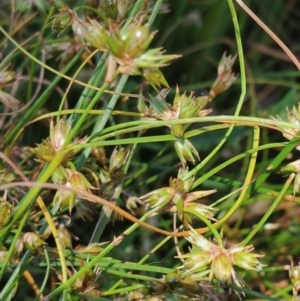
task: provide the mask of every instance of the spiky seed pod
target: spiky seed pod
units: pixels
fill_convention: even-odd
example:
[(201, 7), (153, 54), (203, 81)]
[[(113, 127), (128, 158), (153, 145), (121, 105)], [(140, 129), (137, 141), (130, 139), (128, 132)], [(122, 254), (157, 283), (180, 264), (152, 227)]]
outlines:
[(96, 146), (98, 147), (93, 147), (91, 153), (91, 154), (96, 160), (98, 162), (102, 165), (100, 166), (104, 166), (106, 165), (105, 161), (106, 163), (106, 155), (105, 148), (102, 146)]
[(111, 155), (110, 159), (109, 168), (109, 172), (112, 173), (115, 171), (121, 170), (124, 166), (125, 165), (129, 154), (129, 150), (125, 150), (124, 148), (119, 149), (115, 148)]
[(63, 166), (59, 166), (53, 173), (52, 175), (52, 179), (55, 184), (63, 185), (67, 182), (68, 178), (68, 175), (66, 170)]
[(143, 70), (143, 75), (147, 82), (156, 90), (157, 90), (163, 86), (169, 88), (169, 85), (164, 76), (162, 72), (157, 68), (149, 68)]
[(59, 224), (57, 231), (58, 232), (58, 236), (63, 248), (72, 248), (72, 237), (70, 233), (64, 224)]
[(1, 229), (6, 225), (7, 225), (11, 218), (13, 209), (13, 206), (9, 203), (3, 198), (1, 198), (0, 203), (0, 229)]
[(245, 270), (253, 270), (260, 269), (263, 265), (258, 260), (262, 255), (250, 253), (254, 248), (251, 246), (242, 247), (240, 246), (236, 246), (229, 249), (224, 248), (224, 246), (216, 244), (208, 240), (200, 234), (193, 233), (186, 238), (193, 246), (190, 253), (181, 256), (179, 256), (185, 260), (183, 266), (187, 270), (182, 274), (188, 274), (186, 275), (201, 273), (206, 270), (209, 271), (209, 277), (211, 281), (214, 278), (223, 284), (229, 284), (233, 283), (241, 288), (244, 284), (242, 280), (235, 271), (234, 266), (236, 265)]
[(76, 15), (75, 12), (72, 11), (66, 7), (64, 7), (59, 9), (59, 13), (53, 16), (51, 23), (50, 22), (51, 30), (54, 32), (58, 32), (58, 35), (60, 35), (68, 26), (72, 24), (73, 19)]
[(66, 169), (66, 171), (68, 175), (68, 181), (71, 187), (78, 190), (83, 191), (90, 191), (90, 189), (94, 188), (89, 182), (85, 176), (81, 173), (70, 169)]
[(33, 232), (27, 232), (23, 234), (23, 241), (25, 246), (31, 251), (35, 252), (40, 251), (43, 246), (46, 245), (45, 241), (41, 239), (41, 235), (38, 234)]
[(285, 166), (280, 169), (280, 172), (284, 174), (288, 174), (295, 173), (294, 184), (294, 195), (299, 192), (300, 186), (300, 160), (295, 160), (297, 161), (294, 161)]
[(200, 157), (198, 152), (196, 149), (188, 139), (184, 138), (177, 138), (174, 143), (175, 149), (178, 156), (183, 166), (186, 166), (187, 162), (188, 161), (193, 162), (191, 163), (195, 164), (195, 158), (199, 160), (200, 162)]
[(75, 33), (80, 37), (88, 42), (88, 44), (102, 51), (107, 51), (107, 41), (108, 33), (104, 26), (100, 23), (99, 23), (95, 20), (90, 19), (89, 18), (87, 23), (81, 20), (77, 19), (76, 19), (72, 26)]
[(233, 280), (235, 277), (235, 272), (231, 263), (228, 257), (225, 253), (221, 253), (213, 259), (210, 272), (210, 277), (209, 275), (210, 281), (211, 281), (213, 277), (218, 280), (221, 284), (231, 284)]
[(233, 73), (232, 72), (232, 67), (234, 63), (237, 56), (238, 55), (236, 55), (232, 57), (231, 55), (227, 56), (226, 57), (226, 52), (225, 52), (222, 57), (219, 64), (218, 69), (218, 73), (217, 78), (214, 83), (212, 87), (208, 96), (211, 101), (214, 97), (228, 89), (233, 83), (236, 80), (237, 76)]
[[(298, 106), (299, 107), (293, 106), (292, 110), (289, 110), (287, 107), (287, 118), (289, 123), (295, 126), (297, 126), (297, 128), (292, 128), (285, 126), (278, 125), (277, 127), (282, 133), (282, 134), (286, 139), (291, 140), (296, 136), (299, 130), (298, 131), (298, 127), (300, 124), (300, 103), (299, 101)], [(281, 118), (277, 116), (277, 118), (272, 118), (276, 120), (282, 121), (282, 119)], [(296, 148), (298, 150), (300, 150), (300, 144), (298, 144)]]
[(166, 206), (173, 198), (175, 193), (174, 189), (173, 189), (169, 187), (165, 187), (153, 191), (139, 198), (143, 201), (150, 207), (160, 209)]
[(71, 158), (75, 154), (80, 151), (80, 149), (72, 150), (72, 146), (84, 143), (88, 140), (85, 138), (79, 140), (75, 140), (68, 145), (65, 145), (66, 140), (71, 130), (71, 126), (66, 124), (62, 119), (54, 126), (53, 120), (51, 120), (50, 125), (50, 137), (42, 142), (44, 143), (39, 144), (34, 148), (29, 149), (36, 155), (36, 160), (40, 162), (51, 162), (58, 153), (63, 152), (64, 156), (63, 162), (65, 162)]

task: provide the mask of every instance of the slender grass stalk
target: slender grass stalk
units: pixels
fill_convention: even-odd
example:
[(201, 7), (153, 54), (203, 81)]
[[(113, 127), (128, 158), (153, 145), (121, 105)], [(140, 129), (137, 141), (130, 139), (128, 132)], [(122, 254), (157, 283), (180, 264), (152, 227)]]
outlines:
[(37, 295), (35, 299), (34, 300), (34, 301), (38, 301), (41, 295), (45, 289), (47, 284), (50, 273), (50, 260), (48, 252), (46, 248), (44, 248), (44, 254), (46, 261), (46, 270), (44, 280), (41, 286), (40, 293), (41, 294)]
[[(242, 44), (240, 32), (239, 25), (235, 9), (232, 0), (228, 0), (228, 3), (230, 10), (235, 31), (235, 35), (237, 46), (239, 62), (240, 66), (241, 84), (241, 92), (237, 106), (235, 111), (234, 116), (239, 116), (244, 100), (246, 93), (246, 77), (244, 57)], [(234, 128), (234, 125), (231, 125), (227, 132), (225, 133), (224, 137), (215, 148), (205, 159), (186, 175), (186, 179), (187, 178), (194, 175), (213, 158), (226, 142), (232, 132)]]
[(262, 229), (267, 220), (274, 211), (278, 205), (282, 200), (284, 195), (291, 184), (295, 177), (295, 174), (291, 174), (285, 184), (282, 188), (280, 192), (272, 204), (268, 209), (264, 215), (261, 219), (255, 226), (252, 230), (243, 241), (242, 244), (243, 246), (247, 245), (258, 231)]
[[(110, 218), (112, 211), (108, 212), (105, 207), (104, 207), (100, 216), (97, 223), (92, 236), (89, 243), (91, 243), (99, 241), (104, 229)], [(109, 103), (108, 104), (103, 116), (95, 125), (92, 134), (101, 132), (107, 122), (109, 117), (111, 116), (111, 112), (114, 108), (116, 104), (118, 99), (118, 94), (113, 95)], [(157, 15), (162, 3), (162, 0), (158, 0), (155, 5), (150, 16), (148, 23), (150, 26), (154, 21)], [(121, 92), (123, 89), (128, 79), (129, 76), (123, 75), (117, 87), (116, 88), (116, 92)], [(78, 164), (79, 169), (88, 156), (92, 148), (86, 148), (82, 155)], [(124, 28), (125, 28), (129, 25), (130, 19), (125, 23)], [(136, 3), (136, 9), (138, 9), (138, 5), (141, 5), (142, 1)], [(127, 166), (131, 162), (127, 161)], [(132, 154), (129, 159), (131, 158)], [(133, 153), (133, 148), (132, 151)]]
[(64, 254), (64, 249), (62, 246), (56, 227), (48, 210), (45, 204), (40, 196), (38, 196), (36, 202), (37, 200), (37, 203), (41, 209), (50, 228), (56, 244), (58, 253), (60, 259), (62, 271), (62, 282), (66, 282), (68, 278), (67, 271), (66, 262)]

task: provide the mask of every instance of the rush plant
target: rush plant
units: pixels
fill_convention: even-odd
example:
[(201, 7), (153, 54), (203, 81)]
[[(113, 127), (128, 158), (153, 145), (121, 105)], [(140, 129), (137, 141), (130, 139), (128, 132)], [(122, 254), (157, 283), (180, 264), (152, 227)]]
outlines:
[[(195, 59), (188, 71), (181, 72), (186, 50), (179, 46), (190, 46), (180, 34), (174, 38), (177, 49), (171, 48), (172, 33), (179, 26), (199, 25), (201, 14), (191, 11), (185, 14), (185, 1), (140, 0), (50, 1), (22, 1), (3, 1), (0, 43), (1, 50), (0, 79), (0, 300), (61, 300), (169, 301), (178, 300), (296, 300), (299, 289), (299, 266), (293, 262), (299, 260), (299, 246), (294, 241), (299, 229), (298, 207), (300, 182), (299, 143), (300, 106), (292, 102), (285, 117), (273, 101), (271, 110), (266, 115), (259, 110), (247, 110), (257, 104), (253, 84), (260, 81), (246, 74), (247, 58), (243, 49), (243, 26), (249, 16), (278, 44), (299, 69), (299, 64), (289, 48), (240, 0), (209, 4), (208, 8), (225, 13), (222, 18), (233, 19), (227, 27), (234, 30), (231, 49), (218, 45), (219, 54), (203, 54), (204, 72)], [(185, 79), (198, 72), (210, 80), (204, 83), (197, 80), (195, 89), (189, 89)], [(213, 20), (203, 13), (203, 29)], [(172, 19), (172, 14), (186, 16), (179, 20)], [(166, 29), (168, 17), (174, 24)], [(264, 84), (273, 77), (266, 75)], [(237, 18), (236, 7), (242, 7)], [(202, 3), (199, 7), (205, 11), (206, 5)]]

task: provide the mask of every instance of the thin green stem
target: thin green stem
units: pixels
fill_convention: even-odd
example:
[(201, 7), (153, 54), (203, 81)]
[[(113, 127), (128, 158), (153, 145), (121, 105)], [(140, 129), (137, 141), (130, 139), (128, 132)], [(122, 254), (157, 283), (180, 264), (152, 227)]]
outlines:
[[(128, 236), (139, 227), (139, 223), (136, 223), (132, 225), (111, 243), (100, 253), (97, 256), (87, 263), (64, 283), (63, 283), (54, 290), (47, 296), (48, 300), (50, 300), (57, 295), (74, 283), (76, 280), (82, 276), (95, 265), (105, 256), (121, 242), (124, 237)], [(151, 215), (147, 212), (140, 220), (140, 221), (144, 221), (150, 217)]]
[[(139, 260), (137, 264), (142, 266), (143, 267), (144, 267), (143, 263), (153, 254), (161, 247), (170, 239), (171, 239), (171, 236), (166, 236), (163, 240), (158, 243), (155, 247), (151, 249), (149, 253), (146, 255), (140, 260)], [(114, 290), (124, 282), (123, 279), (121, 279), (111, 287), (107, 292)], [(167, 270), (165, 274), (169, 273), (173, 271), (173, 269), (169, 269), (169, 271), (168, 272)]]
[(96, 103), (103, 94), (106, 89), (108, 88), (109, 84), (105, 83), (100, 89), (96, 94), (93, 99), (88, 106), (85, 111), (80, 117), (72, 129), (65, 141), (63, 148), (70, 144), (70, 143), (72, 140), (76, 135), (86, 120), (89, 114), (89, 111), (94, 107)]
[(150, 16), (148, 22), (149, 25), (151, 26), (156, 18), (159, 11), (163, 2), (163, 0), (157, 0), (154, 7), (153, 8)]
[[(195, 210), (187, 207), (185, 207), (184, 210), (184, 212), (190, 213), (195, 216), (197, 217), (205, 223), (214, 236), (217, 241), (219, 246), (223, 246), (223, 242), (221, 237), (219, 233), (216, 229), (207, 218)], [(194, 229), (191, 228), (192, 232)]]
[(22, 275), (24, 270), (24, 266), (26, 266), (29, 259), (31, 255), (31, 252), (27, 251), (18, 265), (14, 270), (12, 274), (8, 280), (5, 284), (0, 293), (0, 300), (7, 300), (8, 296), (12, 293), (18, 280)]
[(260, 220), (255, 226), (252, 230), (243, 241), (241, 244), (243, 246), (247, 245), (252, 239), (258, 231), (262, 229), (263, 225), (265, 224), (267, 220), (274, 211), (280, 202), (282, 201), (283, 197), (287, 190), (290, 186), (292, 181), (294, 180), (295, 174), (291, 174), (285, 184), (282, 188), (279, 194), (276, 198), (263, 216)]
[(46, 270), (44, 279), (40, 289), (40, 291), (39, 293), (34, 300), (35, 301), (36, 301), (40, 300), (40, 296), (43, 292), (45, 289), (48, 282), (49, 277), (50, 273), (50, 260), (48, 252), (46, 248), (44, 248), (44, 254), (46, 262)]
[[(168, 125), (183, 124), (187, 124), (207, 122), (221, 123), (226, 124), (223, 128), (231, 124), (242, 126), (248, 126), (253, 127), (257, 126), (274, 129), (278, 131), (282, 131), (282, 128), (286, 129), (294, 129), (298, 130), (300, 129), (299, 125), (291, 123), (278, 120), (259, 118), (254, 117), (238, 116), (229, 116), (223, 115), (221, 116), (212, 116), (200, 117), (168, 121)], [(103, 131), (102, 135), (93, 139), (92, 142), (96, 144), (99, 141), (106, 140), (120, 134), (129, 133), (134, 131), (138, 131), (147, 129), (151, 129), (166, 126), (165, 121), (153, 120), (141, 120), (129, 122), (123, 125), (116, 125), (112, 127)], [(210, 127), (206, 127), (201, 129), (188, 132), (185, 134), (186, 138), (198, 135), (200, 133), (206, 131)], [(116, 131), (121, 128), (127, 128), (122, 131)], [(110, 133), (104, 136), (103, 134), (107, 132), (108, 130)], [(148, 138), (151, 139), (151, 136)]]
[(23, 228), (27, 221), (30, 211), (28, 210), (24, 215), (21, 220), (17, 230), (15, 234), (8, 252), (2, 266), (0, 273), (0, 280), (1, 280), (6, 270), (8, 263), (11, 261), (13, 253), (14, 252), (16, 251), (16, 246), (17, 242), (21, 235)]
[[(108, 212), (107, 208), (103, 207), (102, 211), (95, 228), (92, 236), (90, 240), (90, 244), (91, 243), (99, 241), (104, 229), (110, 218), (112, 212), (110, 209)], [(93, 133), (100, 133), (105, 126), (116, 104), (119, 97), (116, 93), (112, 97), (102, 117), (94, 126)], [(157, 1), (151, 14), (149, 20), (149, 25), (151, 25), (155, 19), (162, 3), (162, 0)], [(119, 93), (122, 91), (128, 79), (128, 75), (123, 75), (121, 78), (115, 91)], [(83, 164), (83, 163), (89, 155), (91, 148), (86, 148), (84, 152), (79, 161), (78, 165), (79, 169)], [(132, 11), (131, 14), (133, 16), (137, 13), (139, 8), (143, 1), (137, 1), (137, 2)], [(128, 18), (127, 22), (125, 23), (124, 28), (128, 26), (131, 18)], [(127, 163), (127, 168), (128, 168), (130, 160)], [(133, 155), (133, 149), (131, 155)]]
[[(246, 76), (244, 59), (242, 43), (240, 33), (239, 25), (236, 13), (232, 0), (228, 0), (228, 4), (230, 9), (231, 14), (235, 31), (235, 35), (237, 44), (238, 54), (240, 66), (241, 82), (241, 94), (235, 111), (234, 116), (239, 116), (244, 100), (246, 93)], [(201, 163), (188, 173), (185, 177), (186, 179), (194, 175), (205, 166), (206, 166), (209, 161), (216, 156), (217, 152), (221, 149), (231, 134), (234, 128), (234, 124), (232, 124), (220, 142), (215, 148)]]
[[(0, 231), (0, 237), (4, 236), (10, 229), (13, 224), (17, 221), (19, 217), (25, 213), (28, 209), (30, 205), (34, 202), (34, 200), (42, 188), (38, 187), (33, 187), (24, 197), (19, 204), (19, 205), (15, 211), (13, 216), (12, 219), (9, 224), (2, 229)], [(50, 178), (65, 156), (63, 153), (58, 153), (54, 158), (50, 164), (45, 168), (43, 173), (40, 176), (37, 181), (37, 183), (46, 183), (48, 180)]]
[(234, 116), (238, 116), (242, 107), (246, 93), (246, 75), (244, 58), (243, 49), (240, 31), (239, 24), (237, 17), (235, 8), (232, 0), (228, 0), (228, 3), (230, 10), (234, 27), (237, 46), (239, 62), (240, 66), (241, 84), (241, 93), (237, 106)]
[(68, 122), (70, 123), (72, 122), (76, 123), (78, 117), (75, 115), (77, 114), (76, 109), (84, 109), (84, 113), (90, 101), (94, 96), (96, 92), (95, 88), (94, 90), (89, 87), (98, 87), (100, 84), (104, 79), (106, 72), (106, 67), (105, 62), (108, 56), (108, 53), (102, 53), (101, 58), (98, 63), (91, 77), (88, 82), (88, 86), (86, 86), (79, 99), (77, 103), (76, 104), (73, 114), (68, 118)]

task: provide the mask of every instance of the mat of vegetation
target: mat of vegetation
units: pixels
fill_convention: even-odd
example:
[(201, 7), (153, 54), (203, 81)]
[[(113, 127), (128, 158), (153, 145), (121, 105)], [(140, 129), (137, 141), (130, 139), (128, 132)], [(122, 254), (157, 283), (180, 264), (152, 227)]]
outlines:
[(300, 206), (300, 168), (299, 39), (300, 8), (295, 0), (280, 1), (152, 0), (2, 0), (0, 7), (0, 300), (151, 301), (296, 300), (300, 285)]

